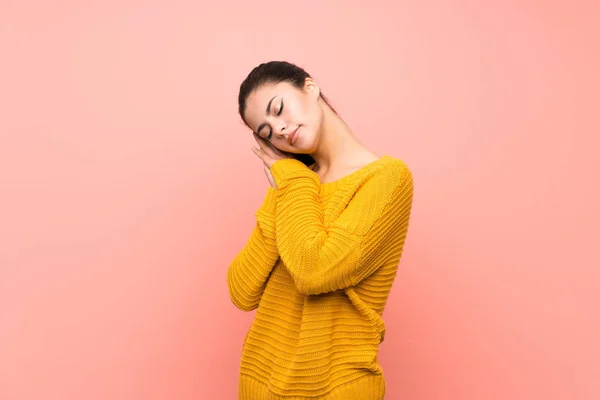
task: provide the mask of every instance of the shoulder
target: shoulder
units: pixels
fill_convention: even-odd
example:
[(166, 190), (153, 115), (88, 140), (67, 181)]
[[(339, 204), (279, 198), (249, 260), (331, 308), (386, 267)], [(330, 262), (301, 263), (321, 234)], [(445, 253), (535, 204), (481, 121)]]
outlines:
[(407, 183), (409, 180), (412, 184), (412, 173), (409, 167), (403, 159), (385, 155), (380, 158), (369, 165), (366, 172), (368, 172), (366, 178), (369, 180), (373, 180), (388, 184), (392, 186), (396, 186)]
[(373, 164), (370, 172), (363, 183), (365, 189), (368, 189), (377, 200), (386, 203), (401, 203), (413, 196), (413, 178), (411, 170), (404, 160), (390, 156), (383, 156), (377, 162)]
[(389, 156), (383, 156), (375, 166), (373, 174), (369, 180), (371, 181), (370, 185), (375, 194), (373, 201), (377, 201), (389, 209), (402, 210), (406, 209), (406, 205), (412, 204), (413, 194), (413, 178), (411, 170), (405, 161), (401, 159)]
[(355, 194), (361, 194), (376, 202), (387, 202), (399, 196), (401, 197), (407, 194), (412, 194), (412, 175), (408, 166), (403, 160), (389, 156), (383, 156), (363, 167), (360, 172), (356, 174), (355, 184), (353, 185)]

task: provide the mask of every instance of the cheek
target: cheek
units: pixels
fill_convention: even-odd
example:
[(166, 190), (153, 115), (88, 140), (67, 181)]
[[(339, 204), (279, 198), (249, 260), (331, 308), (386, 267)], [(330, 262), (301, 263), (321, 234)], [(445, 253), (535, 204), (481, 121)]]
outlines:
[(309, 101), (306, 100), (297, 102), (293, 111), (293, 118), (297, 119), (297, 122), (303, 125), (309, 125), (313, 126), (318, 119), (318, 110)]
[(315, 131), (314, 133), (320, 129), (322, 118), (322, 111), (320, 107), (312, 105), (308, 110), (308, 119), (309, 123), (311, 126), (311, 130)]

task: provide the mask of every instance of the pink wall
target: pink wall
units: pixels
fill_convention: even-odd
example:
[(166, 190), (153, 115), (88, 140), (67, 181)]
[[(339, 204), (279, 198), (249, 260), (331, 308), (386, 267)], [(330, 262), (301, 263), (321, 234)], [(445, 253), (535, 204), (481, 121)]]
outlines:
[(388, 382), (388, 399), (524, 399), (600, 399), (599, 213), (598, 166), (591, 158), (598, 151), (599, 59), (597, 7), (594, 2), (520, 1), (323, 2), (319, 3), (272, 2), (70, 1), (43, 2), (3, 0), (0, 9), (0, 400), (235, 399), (241, 343), (253, 315), (238, 312), (229, 301), (224, 277), (229, 262), (245, 242), (267, 184), (261, 166), (250, 150), (254, 140), (236, 116), (237, 87), (247, 72), (260, 61), (283, 58), (306, 66), (359, 136), (375, 150), (408, 161), (416, 180), (414, 213), (404, 256), (385, 316), (389, 330), (380, 355)]

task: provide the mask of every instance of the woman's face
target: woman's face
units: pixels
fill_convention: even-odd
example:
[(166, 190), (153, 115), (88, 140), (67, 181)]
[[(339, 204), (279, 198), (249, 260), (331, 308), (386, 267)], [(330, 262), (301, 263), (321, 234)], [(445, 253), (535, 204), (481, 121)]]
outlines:
[(244, 118), (250, 128), (261, 137), (265, 139), (278, 149), (285, 152), (300, 154), (310, 154), (315, 151), (318, 141), (320, 129), (323, 117), (323, 109), (319, 101), (319, 88), (311, 79), (307, 80), (303, 91), (287, 82), (283, 82), (275, 84), (265, 84), (255, 90), (249, 95)]

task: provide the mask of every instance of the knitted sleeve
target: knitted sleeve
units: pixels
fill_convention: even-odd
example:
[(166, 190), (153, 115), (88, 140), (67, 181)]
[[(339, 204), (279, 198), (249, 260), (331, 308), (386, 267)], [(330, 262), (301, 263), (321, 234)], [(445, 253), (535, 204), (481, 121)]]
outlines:
[(320, 185), (318, 175), (293, 158), (278, 161), (270, 168), (278, 187), (275, 218), (277, 247), (281, 258), (292, 277), (299, 292), (305, 294), (320, 294), (353, 286), (372, 273), (380, 266), (381, 255), (388, 246), (402, 245), (406, 234), (412, 202), (413, 185), (412, 176), (408, 168), (402, 163), (387, 164), (376, 170), (358, 189), (346, 208), (335, 221), (325, 226), (323, 209), (320, 204)]
[(279, 257), (275, 240), (275, 225), (274, 221), (275, 203), (275, 189), (270, 187), (261, 207), (256, 213), (257, 222), (245, 246), (236, 256), (228, 268), (227, 281), (230, 298), (236, 307), (244, 311), (250, 311), (257, 308), (268, 278)]

